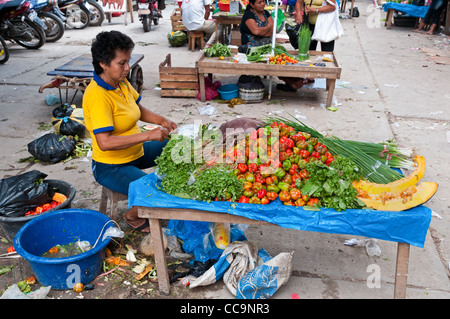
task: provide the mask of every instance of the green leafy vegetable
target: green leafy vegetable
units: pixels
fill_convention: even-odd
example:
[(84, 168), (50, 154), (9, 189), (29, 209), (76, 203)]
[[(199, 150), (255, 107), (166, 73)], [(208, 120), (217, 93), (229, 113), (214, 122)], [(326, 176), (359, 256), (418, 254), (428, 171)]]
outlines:
[(231, 55), (231, 49), (226, 45), (218, 42), (209, 47), (210, 48), (205, 48), (204, 52), (207, 57), (219, 57), (221, 56), (226, 57), (230, 57)]
[(358, 194), (356, 190), (352, 185), (352, 181), (356, 180), (360, 180), (362, 176), (356, 164), (352, 160), (338, 155), (332, 165), (328, 166), (319, 161), (310, 162), (306, 164), (306, 170), (310, 173), (308, 181), (303, 181), (299, 179), (296, 182), (296, 186), (301, 189), (302, 194), (320, 198), (321, 206), (334, 209), (338, 211), (349, 209), (361, 208), (365, 205), (356, 198)]

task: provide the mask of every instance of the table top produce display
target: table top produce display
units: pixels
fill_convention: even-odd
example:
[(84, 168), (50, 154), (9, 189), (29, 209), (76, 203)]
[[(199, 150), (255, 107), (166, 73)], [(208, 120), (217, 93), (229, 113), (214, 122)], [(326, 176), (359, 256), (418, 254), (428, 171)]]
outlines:
[[(177, 135), (173, 136), (157, 160), (158, 174), (163, 177), (161, 182), (162, 190), (174, 196), (208, 202), (215, 201), (225, 201), (265, 205), (278, 200), (288, 206), (302, 206), (307, 209), (328, 208), (338, 211), (349, 209), (371, 208), (377, 210), (401, 211), (423, 204), (433, 196), (437, 189), (437, 183), (419, 181), (423, 176), (425, 168), (425, 158), (416, 154), (413, 161), (400, 156), (401, 150), (391, 143), (389, 147), (385, 145), (342, 140), (335, 137), (325, 137), (313, 129), (298, 121), (286, 119), (280, 122), (270, 118), (265, 121), (268, 125), (252, 131), (230, 148), (223, 149), (220, 131), (204, 125), (195, 138), (189, 138)], [(388, 150), (390, 157), (397, 150), (396, 159), (386, 165), (376, 158), (384, 150)], [(391, 168), (390, 163), (395, 166), (407, 166), (416, 168), (412, 174), (405, 177), (398, 171)], [(364, 147), (382, 150), (375, 156), (360, 150)]]

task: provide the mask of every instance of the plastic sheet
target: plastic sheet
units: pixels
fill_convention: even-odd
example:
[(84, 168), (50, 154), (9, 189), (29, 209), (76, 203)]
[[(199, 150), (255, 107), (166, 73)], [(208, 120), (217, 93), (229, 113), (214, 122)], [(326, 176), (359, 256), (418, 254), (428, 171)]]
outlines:
[(381, 211), (366, 209), (350, 209), (340, 212), (330, 209), (321, 208), (320, 210), (306, 210), (301, 207), (284, 206), (280, 201), (274, 201), (267, 205), (263, 205), (215, 201), (208, 203), (190, 199), (184, 199), (168, 194), (161, 190), (160, 182), (155, 174), (150, 174), (131, 183), (129, 190), (129, 206), (139, 206), (159, 208), (170, 208), (203, 210), (237, 215), (256, 220), (261, 220), (276, 224), (282, 227), (300, 230), (361, 236), (396, 242), (405, 242), (415, 246), (423, 248), (428, 228), (431, 221), (431, 210), (423, 205), (401, 212)]
[(386, 13), (389, 9), (393, 9), (410, 15), (414, 17), (417, 17), (424, 18), (429, 8), (429, 6), (418, 6), (410, 4), (395, 3), (391, 2), (388, 2), (383, 4), (383, 8)]

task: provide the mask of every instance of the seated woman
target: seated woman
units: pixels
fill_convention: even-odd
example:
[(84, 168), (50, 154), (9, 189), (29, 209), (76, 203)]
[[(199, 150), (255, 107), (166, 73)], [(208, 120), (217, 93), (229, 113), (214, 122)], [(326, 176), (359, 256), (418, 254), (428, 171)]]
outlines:
[[(86, 89), (83, 98), (83, 107), (85, 124), (92, 137), (92, 164), (93, 176), (98, 183), (114, 191), (127, 195), (130, 183), (146, 175), (142, 170), (154, 166), (156, 157), (160, 155), (171, 131), (176, 129), (177, 125), (170, 120), (149, 110), (141, 105), (141, 96), (131, 85), (126, 78), (130, 70), (129, 63), (134, 44), (131, 38), (117, 31), (104, 32), (98, 33), (91, 47), (94, 70), (94, 75), (93, 79)], [(138, 230), (149, 231), (147, 219), (139, 218), (135, 206), (122, 216), (130, 226)], [(140, 121), (161, 125), (160, 127), (143, 133), (136, 123)]]
[(259, 46), (263, 45), (270, 44), (272, 40), (273, 24), (273, 20), (270, 14), (267, 10), (264, 10), (265, 4), (265, 0), (250, 0), (243, 15), (240, 26), (241, 38), (241, 45), (249, 47)]
[[(241, 43), (242, 47), (247, 48), (270, 44), (272, 43), (273, 24), (274, 22), (269, 12), (264, 9), (266, 3), (265, 0), (250, 0), (245, 11), (240, 25), (241, 39)], [(277, 84), (276, 88), (286, 91), (295, 91), (303, 85), (304, 79), (284, 77), (278, 77), (282, 80), (286, 82), (286, 84)]]

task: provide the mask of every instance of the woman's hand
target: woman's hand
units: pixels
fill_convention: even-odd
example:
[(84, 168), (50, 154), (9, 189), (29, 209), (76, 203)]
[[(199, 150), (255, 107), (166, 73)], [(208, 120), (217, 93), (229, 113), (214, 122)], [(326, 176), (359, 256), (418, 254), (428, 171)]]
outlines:
[(298, 25), (299, 24), (303, 23), (303, 11), (298, 11), (300, 12), (296, 12), (294, 15), (295, 21)]
[(160, 124), (161, 126), (167, 130), (168, 130), (169, 133), (177, 129), (177, 124), (172, 121), (168, 119), (164, 118)]
[(169, 132), (166, 128), (162, 127), (159, 127), (152, 130), (145, 132), (147, 135), (147, 141), (159, 141), (161, 142), (165, 140), (169, 137)]
[(305, 11), (306, 13), (310, 13), (311, 12), (316, 13), (316, 9), (311, 7), (312, 6), (305, 6)]

